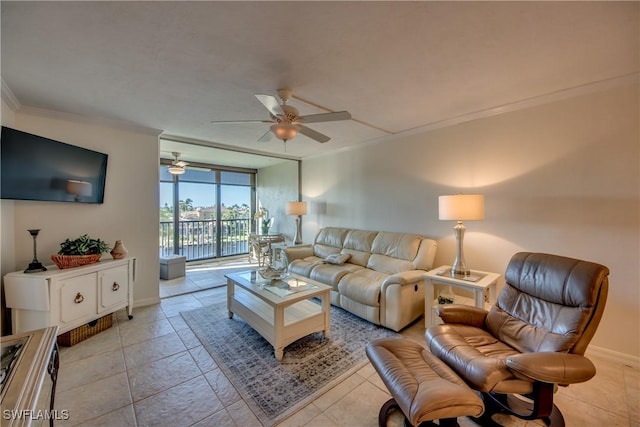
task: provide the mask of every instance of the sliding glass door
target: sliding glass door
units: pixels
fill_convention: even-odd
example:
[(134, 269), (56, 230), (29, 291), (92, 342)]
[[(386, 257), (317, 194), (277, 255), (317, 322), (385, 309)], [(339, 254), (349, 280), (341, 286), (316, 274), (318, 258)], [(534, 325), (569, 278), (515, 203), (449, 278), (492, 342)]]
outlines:
[(255, 190), (255, 171), (234, 171), (200, 166), (187, 168), (183, 175), (172, 175), (168, 173), (166, 166), (160, 166), (160, 256), (177, 254), (186, 256), (187, 261), (202, 260), (248, 253), (248, 238), (250, 230)]

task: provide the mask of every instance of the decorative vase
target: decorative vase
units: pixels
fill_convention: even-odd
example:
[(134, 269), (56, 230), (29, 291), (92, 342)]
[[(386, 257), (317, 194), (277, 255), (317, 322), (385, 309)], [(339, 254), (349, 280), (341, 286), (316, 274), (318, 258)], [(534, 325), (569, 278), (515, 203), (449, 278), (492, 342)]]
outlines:
[(127, 249), (126, 248), (122, 242), (122, 240), (116, 240), (115, 244), (113, 248), (110, 253), (114, 260), (115, 259), (122, 259), (126, 257), (128, 253)]
[(262, 226), (262, 235), (268, 235), (269, 233), (269, 228), (271, 227), (267, 226)]
[(275, 247), (271, 249), (271, 253), (269, 257), (269, 262), (267, 266), (258, 270), (258, 273), (265, 279), (273, 281), (280, 280), (288, 276), (288, 259), (285, 250), (279, 247)]

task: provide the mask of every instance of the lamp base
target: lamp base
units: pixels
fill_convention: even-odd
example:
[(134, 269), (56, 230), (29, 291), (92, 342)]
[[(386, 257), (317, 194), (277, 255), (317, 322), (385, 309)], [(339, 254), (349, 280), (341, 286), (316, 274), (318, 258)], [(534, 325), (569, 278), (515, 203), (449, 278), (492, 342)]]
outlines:
[(300, 216), (296, 216), (295, 219), (296, 224), (296, 228), (294, 240), (294, 245), (299, 245), (302, 243), (301, 230), (301, 221)]
[(44, 267), (41, 263), (36, 260), (35, 260), (29, 264), (27, 269), (23, 271), (25, 272), (23, 273), (33, 273), (47, 271), (46, 267)]
[(450, 275), (453, 277), (466, 277), (470, 276), (470, 270), (463, 265), (456, 265), (455, 262), (450, 271)]
[(454, 228), (456, 239), (456, 257), (451, 267), (451, 271), (450, 273), (452, 277), (466, 277), (470, 275), (470, 271), (465, 262), (463, 251), (463, 241), (465, 230), (465, 228), (461, 220), (457, 224)]

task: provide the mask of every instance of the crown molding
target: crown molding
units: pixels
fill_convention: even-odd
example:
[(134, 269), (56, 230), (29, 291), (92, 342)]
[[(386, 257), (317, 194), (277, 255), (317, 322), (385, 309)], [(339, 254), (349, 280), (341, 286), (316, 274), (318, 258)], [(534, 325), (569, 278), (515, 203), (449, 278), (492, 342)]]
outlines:
[(318, 158), (359, 149), (365, 147), (391, 141), (396, 139), (425, 133), (435, 130), (477, 120), (526, 109), (589, 94), (607, 90), (621, 86), (640, 83), (640, 73), (633, 73), (627, 75), (585, 84), (576, 87), (565, 89), (550, 93), (479, 111), (466, 114), (452, 118), (441, 120), (370, 140), (360, 144), (325, 153), (304, 157), (303, 160), (307, 159)]
[(1, 97), (14, 112), (18, 111), (22, 107), (20, 102), (18, 99), (2, 78), (1, 81)]
[(214, 142), (167, 134), (161, 134), (159, 137), (160, 140), (164, 140), (195, 145), (203, 146), (237, 152), (282, 159), (298, 161), (303, 160), (299, 157), (274, 153), (257, 150)]
[(34, 107), (22, 106), (19, 111), (20, 114), (34, 115), (42, 117), (69, 121), (73, 121), (81, 123), (109, 127), (125, 131), (129, 131), (151, 135), (157, 137), (162, 133), (163, 130), (141, 126), (121, 120), (90, 116), (86, 116), (70, 113)]

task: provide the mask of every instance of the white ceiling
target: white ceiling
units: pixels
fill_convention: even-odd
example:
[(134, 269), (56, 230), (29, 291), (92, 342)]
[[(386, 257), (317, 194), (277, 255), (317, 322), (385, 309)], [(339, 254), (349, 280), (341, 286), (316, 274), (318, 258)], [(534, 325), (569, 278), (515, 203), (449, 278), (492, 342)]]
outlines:
[(39, 108), (122, 121), (162, 131), (170, 135), (283, 155), (283, 142), (257, 143), (257, 139), (269, 128), (267, 124), (211, 124), (212, 120), (268, 119), (267, 111), (253, 94), (275, 94), (278, 88), (290, 88), (296, 96), (317, 106), (294, 99), (291, 103), (304, 114), (349, 110), (354, 120), (308, 125), (332, 137), (331, 142), (320, 144), (300, 135), (287, 143), (286, 154), (300, 158), (360, 144), (395, 134), (567, 89), (639, 72), (640, 2), (236, 2), (1, 2), (1, 57), (3, 89), (11, 91), (21, 106)]

